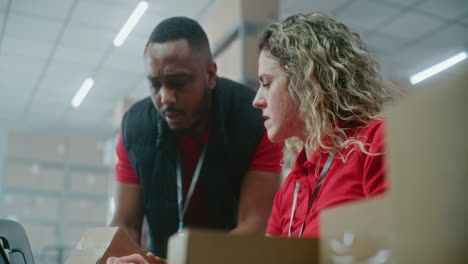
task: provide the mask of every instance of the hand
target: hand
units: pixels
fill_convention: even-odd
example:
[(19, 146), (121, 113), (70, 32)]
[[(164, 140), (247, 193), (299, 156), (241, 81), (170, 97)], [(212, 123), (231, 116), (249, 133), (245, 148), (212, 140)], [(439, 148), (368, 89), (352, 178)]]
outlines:
[(167, 264), (167, 260), (162, 258), (160, 258), (156, 256), (152, 253), (148, 252), (150, 253), (147, 253), (148, 258), (153, 262), (156, 264)]
[(142, 256), (138, 254), (133, 254), (131, 255), (118, 258), (119, 257), (109, 257), (107, 260), (106, 264), (167, 264), (167, 262), (165, 259), (157, 257), (152, 253), (147, 253), (147, 257), (150, 259), (151, 263), (150, 263)]
[(129, 263), (136, 264), (150, 264), (144, 257), (139, 254), (132, 254), (132, 255), (121, 257), (109, 257), (106, 262), (106, 264), (131, 264)]

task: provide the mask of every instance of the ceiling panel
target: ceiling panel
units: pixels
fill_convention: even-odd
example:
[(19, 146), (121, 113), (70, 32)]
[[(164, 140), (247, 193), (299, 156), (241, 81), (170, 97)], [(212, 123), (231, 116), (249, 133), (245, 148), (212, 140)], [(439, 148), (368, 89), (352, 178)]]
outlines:
[(154, 0), (150, 2), (150, 13), (152, 9), (156, 9), (158, 13), (162, 15), (162, 19), (163, 19), (169, 16), (185, 16), (196, 19), (198, 15), (203, 14), (206, 10), (206, 9), (210, 7), (212, 3), (217, 0), (199, 0), (195, 1), (191, 0), (180, 0), (174, 1), (168, 0), (158, 1)]
[(11, 36), (7, 35), (3, 38), (1, 49), (2, 54), (5, 54), (20, 57), (27, 57), (40, 60), (45, 60), (48, 56), (52, 50), (53, 46), (53, 42), (38, 39), (33, 41), (32, 42), (30, 37), (14, 35)]
[(384, 22), (391, 18), (396, 16), (400, 11), (398, 8), (391, 7), (383, 4), (376, 1), (370, 0), (361, 0), (359, 1), (355, 1), (347, 8), (341, 12), (338, 16), (339, 19), (347, 25), (353, 30), (362, 31), (360, 32), (367, 31), (374, 29), (374, 27), (379, 26)]
[(372, 51), (376, 53), (382, 53), (384, 54), (393, 53), (395, 54), (397, 48), (399, 48), (402, 42), (402, 40), (382, 33), (377, 32), (363, 39), (366, 46)]
[(7, 5), (7, 0), (0, 0), (0, 12), (3, 12), (4, 8), (5, 10)]
[(78, 67), (73, 64), (57, 63), (53, 63), (48, 69), (40, 86), (37, 92), (37, 97), (43, 98), (49, 96), (55, 97), (59, 100), (64, 100), (70, 102), (75, 93), (76, 93), (86, 78), (90, 76), (89, 70), (84, 67)]
[(15, 109), (9, 109), (11, 110), (7, 110), (0, 112), (0, 129), (8, 129), (15, 125), (16, 124), (19, 118), (21, 113), (19, 111), (15, 111)]
[(321, 1), (316, 0), (284, 0), (280, 2), (280, 19), (284, 19), (289, 16), (297, 13), (301, 13), (322, 12), (331, 13), (337, 8), (349, 1), (347, 0)]
[(39, 75), (39, 74), (42, 69), (44, 61), (38, 59), (27, 57), (15, 55), (1, 54), (0, 57), (0, 71), (1, 75), (17, 74), (21, 74), (25, 78), (34, 78)]
[(93, 88), (89, 94), (89, 101), (97, 104), (102, 103), (108, 103), (115, 104), (119, 98), (123, 98), (127, 92), (133, 88), (138, 82), (142, 77), (142, 74), (136, 74), (122, 71), (114, 70), (107, 70), (99, 74), (95, 80), (95, 84)]
[[(127, 19), (130, 15), (134, 8), (128, 9), (108, 3), (104, 2), (96, 1), (79, 1), (72, 18), (72, 21), (77, 22), (83, 22), (92, 25), (97, 25), (102, 27), (106, 27), (112, 29), (112, 33), (116, 35)], [(105, 19), (102, 17), (105, 16)]]
[(468, 47), (468, 29), (464, 27), (457, 24), (453, 24), (448, 26), (443, 29), (432, 34), (423, 39), (419, 45), (419, 46), (423, 47), (432, 48), (444, 47), (449, 50), (452, 49), (459, 49)]
[(27, 93), (17, 93), (13, 94), (9, 93), (3, 94), (2, 92), (2, 96), (0, 100), (1, 104), (0, 109), (5, 110), (9, 108), (13, 108), (17, 110), (22, 110), (23, 107), (27, 100)]
[(65, 31), (64, 35), (62, 39), (61, 44), (65, 45), (68, 47), (83, 48), (89, 50), (93, 50), (96, 52), (103, 52), (112, 45), (112, 41), (114, 37), (114, 33), (109, 30), (107, 30), (97, 27), (88, 27), (78, 23), (71, 22)]
[(464, 26), (468, 28), (468, 14), (466, 14), (461, 20), (464, 24)]
[(389, 4), (390, 5), (396, 6), (407, 7), (412, 5), (418, 2), (423, 2), (426, 0), (377, 0), (377, 1)]
[(0, 120), (3, 119), (11, 121), (18, 121), (20, 118), (28, 98), (28, 93), (16, 93), (14, 94), (10, 93), (4, 94), (2, 88), (2, 95), (0, 98)]
[(26, 122), (33, 120), (40, 120), (45, 123), (49, 125), (53, 125), (59, 122), (62, 116), (63, 112), (69, 107), (64, 105), (57, 102), (50, 103), (46, 103), (45, 104), (46, 100), (42, 101), (37, 100), (31, 104), (30, 108), (30, 112), (27, 118)]
[(119, 54), (121, 54), (127, 56), (134, 56), (138, 58), (143, 66), (143, 54), (146, 43), (149, 37), (138, 37), (132, 36), (130, 35), (122, 45), (114, 51), (114, 53)]
[(6, 35), (21, 36), (28, 38), (32, 40), (40, 40), (51, 41), (55, 40), (59, 32), (62, 22), (61, 20), (44, 18), (44, 17), (20, 15), (14, 13), (10, 13), (7, 26), (5, 31)]
[(461, 15), (465, 14), (468, 10), (468, 4), (467, 0), (428, 0), (415, 7), (419, 10), (422, 10), (436, 16), (441, 16), (447, 19), (453, 19)]
[(441, 26), (443, 22), (427, 16), (412, 12), (409, 12), (402, 15), (402, 16), (386, 25), (381, 27), (380, 31), (385, 34), (391, 35), (409, 41), (417, 40), (421, 36), (428, 32), (432, 31)]
[(138, 24), (136, 25), (134, 30), (130, 36), (133, 35), (142, 36), (140, 37), (148, 38), (155, 26), (169, 15), (168, 13), (164, 13), (154, 5), (150, 5), (148, 9), (140, 20)]
[(80, 65), (88, 68), (86, 69), (91, 69), (98, 63), (102, 56), (102, 52), (97, 51), (96, 49), (86, 48), (79, 48), (71, 46), (64, 45), (60, 45), (56, 50), (54, 56), (54, 61), (62, 63), (68, 63)]
[(37, 0), (33, 1), (29, 0), (13, 0), (12, 2), (11, 11), (15, 13), (20, 13), (26, 15), (32, 15), (49, 17), (54, 19), (63, 20), (67, 14), (68, 9), (71, 7), (73, 0)]
[[(13, 95), (17, 94), (22, 96), (30, 93), (36, 81), (38, 75), (30, 75), (18, 73), (2, 73), (0, 76), (0, 89), (2, 97), (8, 95)], [(1, 104), (0, 107), (1, 109)]]
[[(137, 74), (142, 74), (144, 68), (142, 60), (142, 55), (138, 56), (128, 56), (127, 54), (119, 53), (119, 49), (115, 49), (112, 53), (102, 66), (103, 69), (116, 70)], [(140, 48), (141, 52), (143, 52), (143, 48)]]
[(401, 73), (406, 76), (409, 76), (418, 72), (426, 68), (431, 66), (442, 59), (446, 58), (446, 52), (444, 48), (433, 48), (411, 47), (400, 51), (395, 59), (397, 59), (402, 62), (408, 66), (405, 68), (400, 69)]
[[(87, 2), (92, 4), (98, 1), (100, 5), (114, 6), (114, 7), (127, 10), (133, 10), (140, 1), (141, 0), (79, 0), (82, 2)], [(161, 0), (149, 0), (150, 5), (155, 4), (157, 4), (154, 2), (158, 2)]]

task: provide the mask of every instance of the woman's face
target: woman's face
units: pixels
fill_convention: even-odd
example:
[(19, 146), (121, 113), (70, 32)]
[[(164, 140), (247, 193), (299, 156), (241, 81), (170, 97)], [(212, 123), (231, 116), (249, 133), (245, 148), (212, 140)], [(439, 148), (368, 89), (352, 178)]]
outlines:
[(289, 80), (286, 74), (280, 66), (279, 62), (267, 55), (266, 51), (261, 51), (259, 58), (259, 64), (258, 77), (260, 86), (253, 102), (254, 107), (262, 110), (265, 120), (264, 124), (271, 142), (281, 142), (291, 137), (295, 136), (303, 138), (303, 133), (305, 126), (303, 121), (299, 116), (299, 106), (294, 104), (288, 92), (288, 84)]

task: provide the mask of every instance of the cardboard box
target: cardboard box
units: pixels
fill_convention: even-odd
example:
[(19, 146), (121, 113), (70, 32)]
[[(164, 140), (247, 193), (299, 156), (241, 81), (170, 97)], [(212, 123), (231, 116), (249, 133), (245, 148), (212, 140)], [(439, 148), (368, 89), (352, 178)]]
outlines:
[[(391, 252), (394, 236), (393, 218), (394, 214), (392, 207), (390, 197), (372, 199), (351, 202), (323, 210), (321, 214), (320, 263), (389, 263), (392, 254)], [(381, 262), (365, 262), (378, 257)]]
[(468, 60), (416, 85), (419, 93), (406, 97), (388, 111), (388, 140), (390, 189), (394, 202), (396, 215), (395, 219), (396, 237), (395, 249), (396, 263), (468, 263), (468, 197), (467, 193), (468, 181)]
[(93, 228), (86, 231), (79, 242), (76, 248), (71, 254), (65, 264), (105, 264), (109, 257), (121, 257), (137, 253), (141, 255), (149, 261), (145, 254), (129, 235), (126, 231), (118, 227), (108, 227), (104, 228)]
[[(466, 263), (468, 259), (468, 197), (466, 193), (468, 180), (468, 61), (454, 67), (420, 84), (417, 93), (404, 98), (397, 104), (387, 109), (387, 128), (389, 168), (388, 174), (390, 183), (389, 196), (385, 199), (356, 202), (323, 211), (321, 217), (322, 234), (321, 241), (321, 263), (424, 263), (428, 264), (453, 263)], [(380, 261), (369, 262), (369, 257), (381, 257)]]
[(265, 237), (262, 235), (229, 235), (226, 233), (214, 231), (191, 230), (185, 229), (181, 233), (173, 235), (169, 240), (168, 251), (168, 262), (171, 264), (237, 264), (241, 263), (246, 264), (256, 264), (260, 263), (277, 264), (291, 263), (300, 264), (314, 264), (318, 263), (318, 241), (315, 239), (308, 239)]

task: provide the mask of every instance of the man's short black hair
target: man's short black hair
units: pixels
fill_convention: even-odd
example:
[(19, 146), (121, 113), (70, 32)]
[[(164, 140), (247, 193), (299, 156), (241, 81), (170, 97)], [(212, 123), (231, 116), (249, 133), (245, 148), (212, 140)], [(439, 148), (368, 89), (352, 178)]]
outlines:
[(186, 39), (191, 49), (196, 50), (202, 50), (206, 49), (209, 53), (209, 57), (211, 58), (210, 48), (207, 36), (205, 32), (198, 22), (192, 19), (185, 17), (173, 17), (164, 20), (158, 24), (152, 32), (146, 45), (146, 47), (151, 43), (164, 43), (170, 41), (181, 39)]

